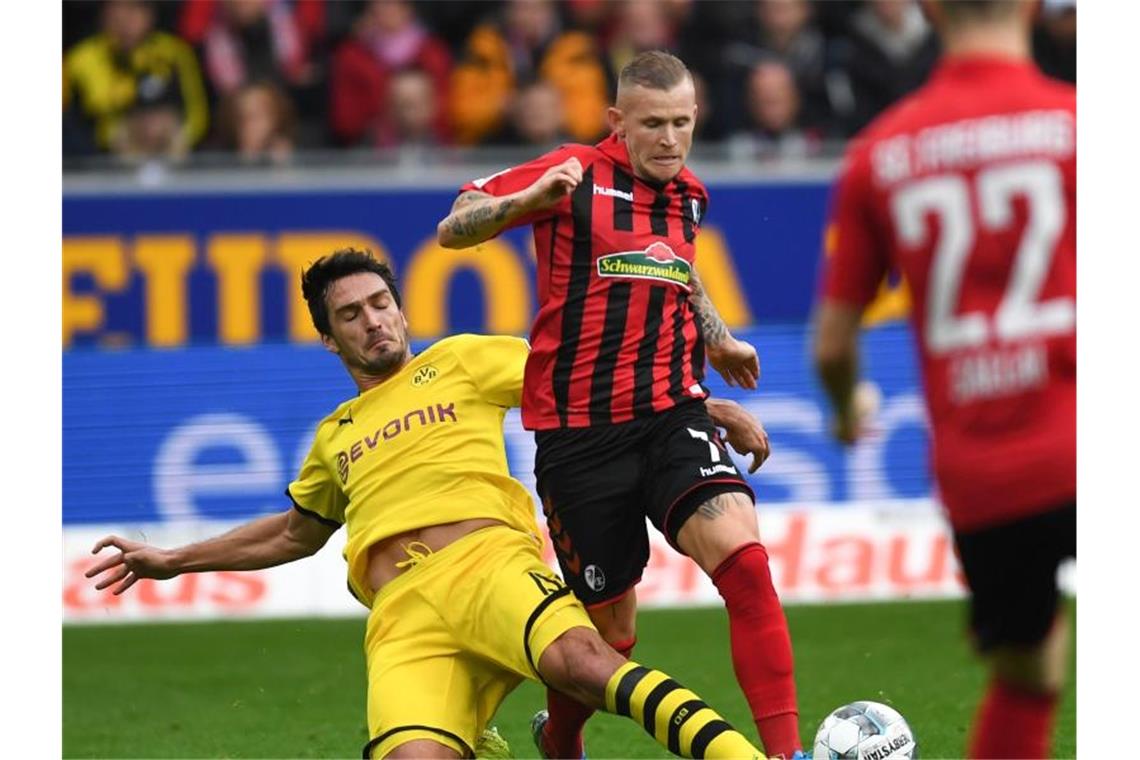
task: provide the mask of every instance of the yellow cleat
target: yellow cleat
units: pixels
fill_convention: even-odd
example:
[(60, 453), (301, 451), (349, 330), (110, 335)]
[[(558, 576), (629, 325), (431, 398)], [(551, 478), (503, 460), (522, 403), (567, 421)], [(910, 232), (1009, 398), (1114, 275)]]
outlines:
[(475, 758), (479, 760), (496, 760), (513, 757), (508, 743), (499, 733), (494, 726), (487, 728), (477, 741), (474, 748)]

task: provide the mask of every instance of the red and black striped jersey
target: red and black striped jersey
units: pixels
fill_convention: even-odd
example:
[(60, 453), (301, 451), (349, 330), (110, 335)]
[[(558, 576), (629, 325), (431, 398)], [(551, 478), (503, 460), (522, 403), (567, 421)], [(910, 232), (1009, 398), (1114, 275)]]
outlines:
[(618, 423), (653, 415), (687, 400), (705, 398), (703, 339), (689, 299), (695, 252), (694, 240), (707, 207), (707, 188), (686, 168), (665, 185), (636, 178), (624, 142), (613, 135), (594, 146), (567, 144), (532, 161), (466, 185), (460, 191), (477, 190), (501, 197), (526, 189), (552, 167), (576, 156), (583, 167), (583, 181), (556, 206), (518, 219), (513, 226), (532, 223), (537, 263), (539, 309), (530, 333), (531, 351), (526, 367), (521, 419), (527, 429), (575, 428)]

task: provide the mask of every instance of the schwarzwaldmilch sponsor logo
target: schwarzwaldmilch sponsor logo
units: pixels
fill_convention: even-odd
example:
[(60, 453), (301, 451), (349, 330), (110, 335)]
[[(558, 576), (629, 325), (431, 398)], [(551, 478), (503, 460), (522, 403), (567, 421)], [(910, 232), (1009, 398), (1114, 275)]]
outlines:
[(655, 242), (643, 250), (620, 252), (602, 256), (597, 259), (597, 274), (602, 277), (649, 279), (673, 283), (689, 289), (691, 277), (691, 264), (677, 256), (667, 244), (660, 242)]
[(367, 435), (351, 444), (348, 448), (337, 453), (336, 460), (338, 474), (343, 484), (347, 482), (352, 464), (374, 450), (382, 442), (391, 440), (418, 427), (424, 427), (446, 422), (457, 422), (454, 402), (445, 405), (437, 404), (410, 411), (402, 417), (395, 417), (374, 431), (373, 435)]

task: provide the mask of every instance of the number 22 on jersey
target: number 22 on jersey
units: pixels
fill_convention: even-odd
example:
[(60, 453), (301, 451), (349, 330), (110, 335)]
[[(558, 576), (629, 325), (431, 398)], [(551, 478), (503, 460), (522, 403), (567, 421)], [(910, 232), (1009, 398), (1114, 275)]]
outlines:
[[(981, 168), (972, 180), (960, 174), (938, 174), (904, 185), (892, 195), (890, 209), (900, 242), (909, 249), (931, 245), (927, 215), (937, 216), (941, 233), (933, 245), (925, 298), (924, 346), (931, 357), (982, 350), (991, 345), (1036, 341), (1073, 332), (1076, 319), (1075, 300), (1066, 294), (1041, 301), (1041, 289), (1049, 273), (1067, 220), (1062, 173), (1056, 164), (1038, 159)], [(1027, 217), (1014, 252), (1007, 284), (994, 313), (975, 311), (960, 312), (958, 307), (963, 287), (978, 287), (967, 278), (967, 265), (978, 247), (980, 234), (1006, 232), (1015, 221), (1014, 200), (1019, 197), (1025, 198)], [(1044, 359), (1023, 354), (1011, 356), (992, 355), (952, 370), (957, 400), (1015, 392), (1044, 371)]]

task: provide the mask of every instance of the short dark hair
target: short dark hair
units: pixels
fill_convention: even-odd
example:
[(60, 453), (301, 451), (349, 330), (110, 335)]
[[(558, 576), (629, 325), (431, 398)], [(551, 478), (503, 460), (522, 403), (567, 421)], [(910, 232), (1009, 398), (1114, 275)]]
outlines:
[(379, 275), (386, 283), (398, 308), (403, 308), (395, 274), (388, 264), (375, 258), (371, 250), (348, 247), (319, 258), (301, 273), (301, 286), (314, 326), (321, 335), (331, 336), (331, 327), (326, 299), (329, 287), (336, 281), (344, 277), (363, 272), (369, 272)]
[(657, 50), (641, 52), (621, 70), (619, 77), (619, 87), (636, 85), (657, 90), (669, 90), (681, 83), (687, 77), (691, 77), (689, 70), (682, 61), (668, 52)]

